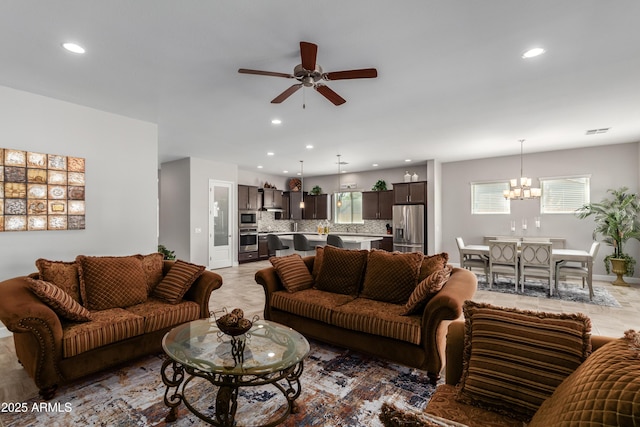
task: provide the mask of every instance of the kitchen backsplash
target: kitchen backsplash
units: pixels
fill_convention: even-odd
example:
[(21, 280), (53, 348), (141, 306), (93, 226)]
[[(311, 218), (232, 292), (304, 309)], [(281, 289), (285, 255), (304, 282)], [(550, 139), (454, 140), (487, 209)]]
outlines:
[[(292, 231), (292, 225), (295, 221), (298, 225), (297, 228), (299, 232), (316, 232), (320, 220), (300, 220), (296, 221), (288, 220), (275, 220), (275, 212), (261, 211), (258, 214), (258, 232), (288, 232)], [(387, 234), (387, 224), (391, 225), (391, 220), (365, 220), (363, 224), (335, 224), (330, 221), (330, 232), (334, 232), (372, 234)]]

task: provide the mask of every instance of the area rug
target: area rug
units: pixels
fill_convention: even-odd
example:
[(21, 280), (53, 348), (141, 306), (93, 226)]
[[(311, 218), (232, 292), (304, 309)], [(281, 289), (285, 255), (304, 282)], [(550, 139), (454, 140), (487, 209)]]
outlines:
[(557, 293), (554, 289), (554, 295), (550, 297), (549, 286), (548, 282), (528, 279), (526, 279), (524, 293), (520, 292), (520, 285), (516, 293), (514, 281), (501, 276), (490, 288), (484, 276), (479, 274), (478, 279), (478, 290), (494, 291), (503, 293), (516, 294), (521, 294), (527, 296), (542, 298), (546, 298), (613, 307), (621, 307), (617, 300), (605, 288), (598, 286), (593, 286), (594, 295), (593, 300), (590, 300), (588, 287), (582, 288), (581, 283), (559, 282)]
[[(311, 352), (306, 360), (301, 378), (302, 392), (298, 400), (298, 413), (289, 416), (282, 426), (381, 426), (378, 416), (383, 402), (391, 402), (403, 409), (423, 409), (436, 388), (429, 383), (425, 372), (365, 356), (354, 352), (312, 341)], [(0, 424), (6, 427), (95, 425), (100, 426), (177, 426), (203, 426), (208, 425), (189, 412), (182, 403), (179, 409), (177, 421), (167, 424), (164, 419), (168, 410), (163, 401), (165, 387), (161, 379), (161, 366), (165, 356), (156, 355), (140, 359), (126, 366), (100, 373), (60, 388), (55, 398), (43, 404), (37, 397), (20, 403), (26, 411), (0, 413)], [(270, 415), (277, 411), (284, 399), (279, 400), (274, 388), (264, 387), (241, 392), (237, 417), (239, 425), (258, 425), (267, 421)], [(193, 386), (189, 392), (196, 407), (205, 412), (213, 412), (214, 390), (210, 384), (202, 381)]]

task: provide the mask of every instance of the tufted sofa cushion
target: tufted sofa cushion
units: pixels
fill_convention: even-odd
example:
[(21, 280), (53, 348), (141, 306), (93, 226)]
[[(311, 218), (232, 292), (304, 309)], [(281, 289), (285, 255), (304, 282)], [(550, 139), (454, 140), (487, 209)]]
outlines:
[(369, 252), (368, 250), (353, 250), (337, 248), (325, 245), (322, 264), (315, 285), (317, 289), (325, 291), (348, 295), (357, 295), (359, 291)]
[(372, 250), (369, 254), (364, 281), (360, 295), (366, 298), (398, 304), (405, 304), (416, 286), (419, 272), (424, 257), (420, 252), (409, 253), (389, 252), (381, 250)]
[(120, 307), (125, 307), (137, 304), (147, 300), (147, 282), (142, 263), (142, 255), (118, 257), (95, 257), (79, 255), (76, 259), (80, 274), (80, 289), (84, 306), (91, 311)]
[(630, 426), (636, 425), (640, 417), (640, 334), (633, 331), (627, 331), (624, 338), (608, 343), (593, 353), (588, 359), (560, 384), (551, 397), (545, 401), (529, 423), (529, 427), (544, 427), (552, 425), (567, 426), (571, 425)]

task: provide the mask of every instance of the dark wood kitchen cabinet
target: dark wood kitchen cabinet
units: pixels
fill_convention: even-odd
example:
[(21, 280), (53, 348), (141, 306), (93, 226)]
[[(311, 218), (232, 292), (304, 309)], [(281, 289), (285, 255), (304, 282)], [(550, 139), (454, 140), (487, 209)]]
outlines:
[(427, 204), (427, 181), (417, 181), (419, 182), (401, 183), (393, 183), (394, 200), (395, 204)]
[(238, 185), (238, 210), (258, 210), (258, 187), (242, 185)]
[(322, 194), (320, 195), (305, 195), (304, 200), (305, 206), (303, 210), (303, 219), (320, 219), (324, 220), (329, 218), (328, 211), (328, 194)]
[(276, 219), (289, 220), (298, 220), (302, 219), (302, 210), (300, 207), (300, 203), (302, 200), (302, 193), (298, 191), (299, 192), (282, 192), (282, 213), (276, 215)]
[(283, 209), (283, 198), (282, 191), (280, 190), (269, 188), (259, 189), (259, 191), (261, 198), (261, 209)]
[(362, 193), (363, 197), (363, 219), (367, 220), (386, 219), (392, 219), (392, 215), (394, 200), (394, 190), (387, 190), (385, 191), (366, 191)]
[(264, 235), (259, 235), (258, 242), (258, 258), (261, 260), (269, 259), (270, 256), (275, 256), (275, 253), (270, 253), (269, 250), (268, 246), (267, 235), (266, 234)]

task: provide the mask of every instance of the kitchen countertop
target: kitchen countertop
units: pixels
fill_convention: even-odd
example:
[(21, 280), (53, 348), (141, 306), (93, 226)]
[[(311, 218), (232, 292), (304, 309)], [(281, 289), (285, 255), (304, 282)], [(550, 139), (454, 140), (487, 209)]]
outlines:
[[(328, 233), (341, 236), (350, 236), (373, 237), (392, 237), (392, 234), (380, 233), (365, 233), (343, 232), (332, 232)], [(326, 234), (319, 235), (317, 232), (307, 231), (292, 232), (288, 231), (259, 231), (259, 235), (275, 234), (276, 235), (285, 235), (302, 234), (314, 236), (326, 236)]]

